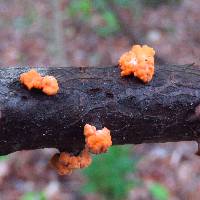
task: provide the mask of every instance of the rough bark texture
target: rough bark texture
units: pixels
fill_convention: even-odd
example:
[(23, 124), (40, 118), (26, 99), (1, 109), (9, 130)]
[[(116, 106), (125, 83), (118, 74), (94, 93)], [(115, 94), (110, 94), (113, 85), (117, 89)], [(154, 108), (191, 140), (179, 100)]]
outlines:
[(106, 127), (111, 129), (113, 144), (130, 144), (168, 142), (193, 140), (198, 140), (200, 133), (200, 124), (199, 120), (200, 112), (200, 72), (199, 68), (191, 65), (177, 66), (156, 66), (156, 73), (153, 80), (148, 84), (144, 84), (134, 77), (121, 78), (119, 68), (116, 66), (97, 68), (35, 68), (43, 75), (54, 75), (59, 82), (60, 90), (56, 96), (47, 96), (41, 92), (36, 90), (27, 90), (24, 86), (19, 83), (19, 75), (31, 69), (27, 67), (11, 68), (0, 68), (0, 83), (1, 87), (0, 96), (0, 155), (6, 154), (20, 150), (51, 147), (76, 153), (84, 147), (83, 127), (87, 123), (94, 125), (98, 128)]

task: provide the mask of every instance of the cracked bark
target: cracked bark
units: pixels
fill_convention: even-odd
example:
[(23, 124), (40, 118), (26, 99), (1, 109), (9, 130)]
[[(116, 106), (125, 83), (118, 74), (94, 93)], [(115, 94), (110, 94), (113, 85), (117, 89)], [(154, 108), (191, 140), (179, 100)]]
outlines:
[(117, 66), (92, 68), (35, 68), (43, 75), (52, 75), (56, 77), (59, 83), (60, 89), (59, 93), (55, 96), (48, 96), (37, 90), (28, 91), (18, 80), (20, 74), (31, 69), (27, 67), (11, 68), (0, 68), (0, 83), (1, 87), (0, 96), (0, 155), (2, 155), (21, 150), (25, 150), (43, 148), (56, 148), (76, 153), (84, 147), (83, 127), (87, 123), (94, 125), (98, 128), (106, 127), (111, 130), (113, 144), (132, 144), (185, 141), (198, 140), (200, 133), (200, 125), (199, 121), (200, 113), (199, 105), (200, 101), (200, 67), (189, 65), (176, 66), (168, 65), (156, 66), (156, 73), (153, 80), (148, 84), (145, 85), (134, 77), (121, 78), (119, 70)]

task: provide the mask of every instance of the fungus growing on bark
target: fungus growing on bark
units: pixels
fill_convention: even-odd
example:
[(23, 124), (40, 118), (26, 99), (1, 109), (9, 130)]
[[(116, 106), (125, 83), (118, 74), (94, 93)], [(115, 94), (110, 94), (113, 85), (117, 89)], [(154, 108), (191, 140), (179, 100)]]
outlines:
[(119, 61), (119, 65), (121, 69), (121, 76), (125, 76), (133, 74), (133, 75), (141, 80), (145, 83), (148, 83), (152, 78), (154, 74), (154, 57), (155, 53), (154, 49), (146, 45), (141, 46), (139, 45), (134, 45), (130, 51), (126, 52), (120, 57)]
[(87, 167), (91, 164), (92, 160), (91, 155), (90, 157), (89, 151), (92, 153), (96, 154), (105, 153), (107, 150), (112, 144), (112, 142), (110, 132), (107, 128), (103, 128), (102, 130), (96, 130), (96, 128), (95, 127), (88, 124), (87, 123), (84, 127), (84, 132), (86, 144), (85, 145), (85, 149), (77, 156), (71, 155), (70, 153), (64, 152), (58, 153), (53, 156), (50, 162), (51, 164), (57, 171), (60, 175), (70, 175), (73, 171), (73, 170)]
[(59, 175), (68, 175), (72, 173), (72, 169), (71, 169), (59, 162), (60, 154), (58, 153), (56, 154), (51, 158), (50, 163), (53, 168), (55, 168)]
[(56, 81), (55, 77), (51, 76), (45, 76), (42, 80), (42, 84), (41, 82), (42, 87), (42, 91), (48, 95), (53, 95), (57, 94), (57, 93), (59, 89), (57, 79)]
[(57, 80), (52, 76), (48, 76), (42, 77), (36, 70), (32, 69), (28, 72), (24, 73), (20, 75), (20, 82), (23, 84), (30, 90), (33, 88), (40, 89), (42, 89), (43, 92), (48, 95), (55, 95), (58, 91), (59, 89)]
[(86, 147), (80, 154), (81, 155), (75, 156), (70, 154), (66, 152), (61, 152), (59, 155), (58, 153), (53, 156), (51, 160), (51, 164), (57, 171), (60, 175), (68, 175), (72, 173), (73, 171), (73, 170), (87, 167), (91, 164), (92, 160), (88, 150)]
[(28, 72), (24, 73), (20, 75), (20, 82), (23, 84), (30, 90), (33, 88), (40, 89), (42, 88), (41, 82), (43, 78), (42, 77), (36, 70), (32, 69)]
[(110, 134), (110, 130), (104, 127), (102, 130), (96, 130), (96, 127), (92, 126), (88, 124), (86, 124), (84, 128), (84, 132), (86, 145), (91, 153), (98, 154), (106, 152), (108, 148), (112, 145), (111, 135)]

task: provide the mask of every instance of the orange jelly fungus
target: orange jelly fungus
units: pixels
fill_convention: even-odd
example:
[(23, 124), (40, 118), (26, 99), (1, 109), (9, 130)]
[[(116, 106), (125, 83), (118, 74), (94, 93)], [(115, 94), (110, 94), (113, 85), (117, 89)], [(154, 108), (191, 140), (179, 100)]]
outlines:
[(24, 73), (20, 75), (20, 82), (23, 84), (30, 90), (33, 88), (40, 89), (42, 89), (43, 92), (48, 95), (53, 95), (57, 94), (57, 93), (59, 89), (58, 83), (56, 79), (52, 76), (48, 76), (42, 77), (36, 70), (32, 69), (28, 72)]
[(59, 89), (57, 79), (56, 81), (55, 77), (51, 76), (45, 76), (42, 80), (42, 84), (41, 82), (42, 87), (42, 91), (48, 95), (53, 95), (57, 94), (57, 93)]
[(36, 70), (32, 69), (28, 72), (24, 73), (20, 75), (20, 82), (25, 85), (26, 85), (26, 86), (30, 91), (33, 88), (41, 89), (42, 87), (41, 82), (43, 78), (42, 77)]
[(155, 53), (154, 49), (146, 45), (141, 46), (139, 45), (134, 45), (130, 51), (126, 52), (120, 57), (119, 61), (119, 65), (121, 69), (121, 76), (125, 76), (133, 74), (136, 77), (140, 79), (145, 83), (148, 83), (152, 78), (154, 74), (154, 57)]
[(88, 124), (87, 123), (84, 127), (84, 131), (85, 139), (86, 143), (85, 148), (78, 156), (71, 155), (70, 153), (64, 152), (58, 153), (54, 155), (51, 159), (50, 163), (51, 163), (52, 167), (54, 167), (60, 175), (70, 175), (73, 171), (73, 170), (87, 167), (91, 164), (92, 160), (89, 151), (92, 153), (96, 154), (105, 153), (107, 150), (112, 144), (112, 142), (110, 132), (107, 128), (103, 128), (102, 130), (96, 130), (96, 128), (95, 127)]
[(80, 154), (79, 156), (75, 156), (68, 154), (70, 153), (63, 152), (59, 154), (58, 153), (53, 156), (51, 160), (51, 165), (57, 170), (60, 175), (68, 175), (72, 173), (73, 171), (73, 170), (87, 167), (90, 165), (92, 161), (91, 157), (87, 148), (85, 148)]
[(84, 132), (86, 145), (91, 153), (98, 154), (106, 152), (108, 148), (112, 145), (112, 142), (110, 132), (111, 131), (106, 128), (101, 129), (103, 130), (96, 130), (96, 127), (92, 126), (88, 124), (86, 124), (84, 128)]

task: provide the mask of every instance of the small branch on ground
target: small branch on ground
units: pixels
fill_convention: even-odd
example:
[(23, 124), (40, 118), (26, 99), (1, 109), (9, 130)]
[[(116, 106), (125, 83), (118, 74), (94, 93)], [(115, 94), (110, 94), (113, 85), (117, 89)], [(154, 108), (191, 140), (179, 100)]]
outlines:
[(133, 144), (198, 140), (200, 133), (199, 113), (200, 95), (200, 68), (196, 66), (186, 65), (179, 66), (163, 65), (156, 67), (156, 72), (152, 81), (145, 85), (134, 77), (120, 77), (119, 66), (87, 68), (35, 68), (42, 75), (52, 75), (56, 77), (59, 83), (60, 90), (56, 96), (48, 96), (37, 90), (27, 90), (19, 81), (20, 74), (31, 69), (27, 67), (15, 68), (0, 68), (0, 83), (1, 87), (0, 98), (0, 155), (2, 155), (21, 150), (44, 148), (57, 148), (62, 151), (73, 152), (78, 152), (84, 148), (84, 141), (83, 128), (86, 123), (96, 126), (98, 130), (106, 126), (111, 131), (112, 139), (114, 145), (121, 144)]

